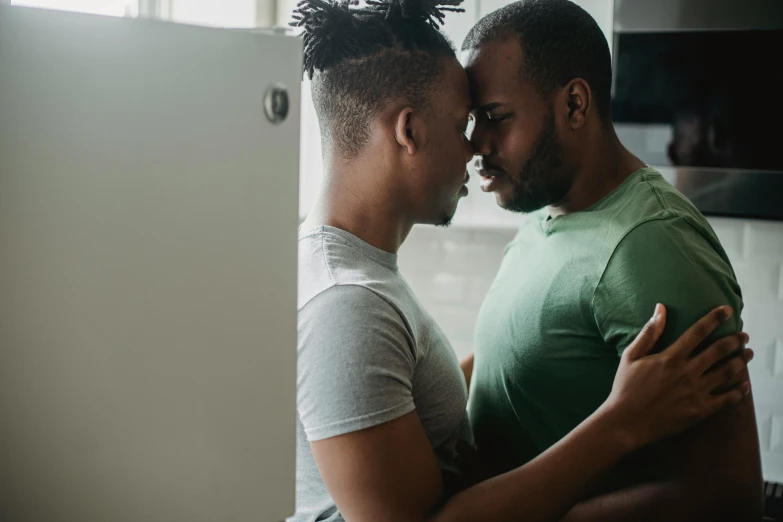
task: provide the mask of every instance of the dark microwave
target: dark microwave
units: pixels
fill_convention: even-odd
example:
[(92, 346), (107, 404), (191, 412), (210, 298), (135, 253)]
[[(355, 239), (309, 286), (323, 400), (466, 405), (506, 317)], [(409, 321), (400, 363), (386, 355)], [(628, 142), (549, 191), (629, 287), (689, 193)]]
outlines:
[(773, 0), (658, 0), (616, 0), (614, 13), (612, 113), (618, 136), (642, 161), (657, 168), (706, 214), (783, 220), (783, 1)]

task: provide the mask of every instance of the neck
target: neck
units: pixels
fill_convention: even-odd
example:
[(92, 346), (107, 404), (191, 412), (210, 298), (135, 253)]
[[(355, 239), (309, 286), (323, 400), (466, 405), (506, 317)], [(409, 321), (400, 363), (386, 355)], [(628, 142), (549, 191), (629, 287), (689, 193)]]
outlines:
[(398, 204), (394, 187), (386, 185), (392, 177), (389, 172), (383, 172), (390, 167), (378, 162), (368, 162), (361, 159), (348, 160), (325, 156), (324, 161), (324, 177), (319, 196), (312, 210), (303, 225), (305, 229), (325, 225), (342, 229), (358, 237), (372, 246), (391, 253), (396, 253), (406, 238), (414, 224), (410, 217), (399, 210), (403, 207)]
[(625, 179), (646, 165), (622, 145), (615, 133), (610, 125), (610, 131), (596, 132), (596, 138), (580, 156), (580, 160), (571, 190), (562, 201), (549, 205), (549, 212), (552, 217), (568, 214), (585, 210), (616, 189)]

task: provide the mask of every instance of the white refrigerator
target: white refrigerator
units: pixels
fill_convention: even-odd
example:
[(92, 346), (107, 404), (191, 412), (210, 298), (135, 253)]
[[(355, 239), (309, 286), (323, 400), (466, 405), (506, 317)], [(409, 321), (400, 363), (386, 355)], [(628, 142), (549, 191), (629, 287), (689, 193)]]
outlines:
[(301, 42), (292, 37), (0, 6), (0, 520), (7, 522), (277, 522), (294, 510), (296, 337), (296, 258)]

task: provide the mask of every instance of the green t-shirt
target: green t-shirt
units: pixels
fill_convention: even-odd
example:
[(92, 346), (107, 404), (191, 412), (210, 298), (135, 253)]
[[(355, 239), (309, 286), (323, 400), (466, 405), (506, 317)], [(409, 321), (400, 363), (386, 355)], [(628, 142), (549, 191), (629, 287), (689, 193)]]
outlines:
[(528, 462), (570, 432), (608, 397), (622, 352), (652, 315), (656, 303), (667, 305), (667, 325), (658, 347), (668, 346), (692, 324), (716, 306), (731, 305), (736, 315), (714, 334), (719, 337), (740, 328), (741, 293), (728, 258), (709, 224), (693, 205), (651, 168), (644, 168), (629, 176), (618, 188), (585, 211), (551, 219), (546, 208), (531, 215), (506, 250), (502, 265), (481, 309), (476, 327), (474, 372), (469, 398), (469, 414), (480, 456), (495, 475)]

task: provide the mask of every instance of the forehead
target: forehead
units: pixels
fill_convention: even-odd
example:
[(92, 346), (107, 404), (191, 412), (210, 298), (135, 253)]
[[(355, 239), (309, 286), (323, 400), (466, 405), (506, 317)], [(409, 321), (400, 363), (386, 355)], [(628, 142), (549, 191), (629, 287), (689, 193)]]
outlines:
[(463, 67), (455, 58), (447, 61), (444, 65), (441, 76), (441, 84), (437, 90), (438, 94), (435, 99), (440, 102), (444, 102), (453, 107), (465, 110), (470, 106), (470, 89), (467, 75)]
[(483, 44), (476, 48), (463, 51), (460, 57), (469, 77), (474, 106), (481, 106), (521, 95), (532, 94), (526, 91), (535, 91), (522, 77), (521, 72), (524, 65), (524, 58), (521, 45), (514, 39), (504, 39)]

